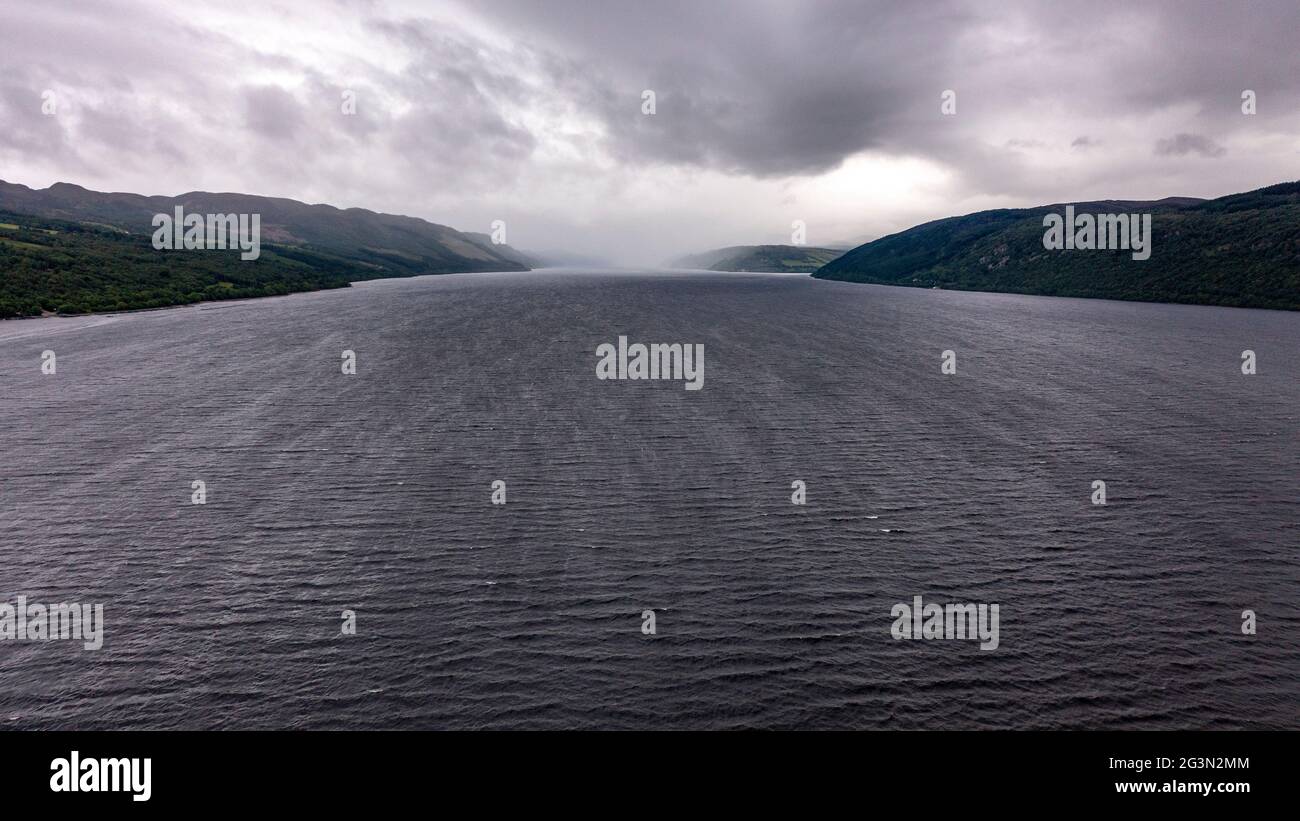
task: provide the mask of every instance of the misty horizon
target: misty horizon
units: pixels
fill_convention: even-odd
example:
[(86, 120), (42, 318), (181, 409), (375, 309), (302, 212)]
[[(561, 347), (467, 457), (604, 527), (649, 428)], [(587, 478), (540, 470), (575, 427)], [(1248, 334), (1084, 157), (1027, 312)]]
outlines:
[[(585, 261), (576, 261), (587, 254), (564, 247), (535, 248), (531, 246), (517, 249), (539, 254), (544, 258), (554, 258), (558, 265), (626, 268), (630, 270), (638, 268), (672, 268), (672, 259), (668, 258), (638, 263), (630, 261), (618, 262), (593, 256)], [(219, 196), (247, 196), (298, 201), (288, 197), (249, 191), (203, 191), (193, 190), (173, 194), (129, 191), (102, 191), (94, 192), (112, 195), (126, 194), (154, 198), (176, 199), (197, 194), (207, 194)], [(417, 218), (433, 224), (452, 228), (458, 231), (488, 234), (492, 226), (469, 227), (437, 222), (412, 214), (399, 214), (378, 209), (365, 208), (379, 215)], [(769, 243), (743, 242), (687, 250), (676, 256), (687, 256), (695, 252), (762, 245), (785, 246), (790, 244), (788, 236), (785, 241), (774, 241)], [(846, 249), (881, 238), (872, 236), (856, 241), (837, 241), (818, 243), (818, 247)], [(1098, 202), (1112, 201), (1135, 202), (1158, 202), (1162, 200), (1211, 199), (1218, 197), (1192, 198), (1174, 194), (1147, 200), (1123, 200), (1113, 197), (1099, 198)], [(323, 202), (300, 202), (309, 207), (328, 207), (340, 212), (359, 209), (360, 206)], [(1007, 207), (1028, 209), (1069, 205), (1066, 201)], [(59, 185), (66, 185), (88, 190), (94, 190), (68, 180), (60, 180), (44, 188), (31, 190), (47, 190)], [(1223, 192), (1222, 196), (1245, 192)], [(942, 216), (967, 216), (955, 213)], [(0, 183), (13, 182), (0, 178)]]

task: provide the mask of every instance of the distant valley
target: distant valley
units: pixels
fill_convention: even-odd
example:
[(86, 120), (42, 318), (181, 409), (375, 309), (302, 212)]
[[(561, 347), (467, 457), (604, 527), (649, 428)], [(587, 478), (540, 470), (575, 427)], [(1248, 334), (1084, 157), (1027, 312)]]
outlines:
[(745, 272), (811, 273), (844, 253), (844, 249), (838, 249), (788, 245), (751, 245), (747, 246), (733, 246), (680, 257), (669, 263), (673, 268), (697, 269), (726, 272)]
[[(416, 218), (241, 194), (197, 192), (171, 197), (97, 192), (63, 182), (42, 190), (0, 182), (0, 318), (153, 308), (210, 300), (266, 296), (340, 287), (368, 279), (460, 272), (523, 271), (554, 264), (595, 264), (562, 252), (535, 254), (493, 243), (488, 234), (462, 231)], [(673, 259), (671, 267), (724, 272), (810, 273), (819, 279), (932, 288), (1300, 310), (1300, 181), (1210, 200), (1173, 197), (1155, 201), (1072, 202), (1074, 212), (1150, 216), (1150, 257), (1136, 260), (1125, 250), (1050, 250), (1044, 247), (1044, 216), (1063, 213), (1066, 204), (986, 211), (929, 222), (848, 250), (790, 245), (733, 245)], [(196, 214), (261, 214), (261, 256), (254, 264), (225, 251), (166, 252), (152, 248), (153, 217), (179, 207)]]

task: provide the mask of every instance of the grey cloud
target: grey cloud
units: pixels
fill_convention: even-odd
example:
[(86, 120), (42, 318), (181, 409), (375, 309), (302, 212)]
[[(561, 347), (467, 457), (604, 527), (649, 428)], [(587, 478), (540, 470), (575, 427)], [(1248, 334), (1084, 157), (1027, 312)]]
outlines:
[[(1081, 28), (1076, 7), (1052, 2), (943, 0), (923, 4), (850, 0), (662, 0), (546, 0), (444, 0), (422, 5), (373, 0), (335, 0), (328, 11), (346, 24), (312, 27), (321, 15), (317, 3), (281, 0), (258, 20), (273, 31), (210, 23), (158, 0), (67, 1), (10, 8), (0, 35), (0, 177), (48, 185), (48, 174), (86, 184), (177, 193), (200, 184), (413, 213), (451, 224), (482, 227), (488, 214), (508, 215), (512, 226), (544, 225), (550, 245), (604, 243), (612, 249), (718, 223), (717, 204), (657, 202), (643, 209), (624, 189), (661, 192), (694, 175), (738, 190), (767, 191), (765, 202), (738, 201), (726, 218), (733, 238), (774, 223), (773, 210), (792, 206), (783, 184), (832, 172), (856, 154), (921, 161), (942, 172), (942, 208), (980, 197), (1024, 205), (1083, 198), (1221, 194), (1278, 181), (1290, 173), (1300, 100), (1300, 51), (1292, 47), (1300, 6), (1290, 0), (1256, 0), (1247, 8), (1200, 1), (1094, 2)], [(39, 114), (39, 92), (49, 86), (67, 95), (67, 109), (54, 119)], [(1164, 134), (1154, 151), (1161, 157), (1218, 157), (1186, 172), (1175, 162), (1152, 163), (1152, 141)], [(572, 211), (573, 193), (610, 206), (599, 216)], [(1258, 92), (1258, 115), (1242, 116), (1239, 96), (1246, 87)], [(940, 115), (942, 90), (957, 91), (957, 115)], [(657, 91), (657, 114), (641, 114), (641, 91)], [(876, 233), (883, 227), (862, 214), (863, 228), (843, 228), (843, 235)], [(356, 115), (339, 111), (343, 91), (356, 92)], [(1240, 138), (1265, 149), (1226, 152)], [(797, 207), (837, 207), (801, 196)], [(1052, 157), (1072, 160), (1045, 174)]]
[(476, 178), (486, 185), (499, 184), (529, 158), (537, 144), (537, 135), (511, 119), (511, 111), (527, 102), (535, 89), (510, 70), (514, 59), (532, 65), (531, 56), (505, 55), (459, 30), (410, 19), (400, 23), (376, 22), (372, 28), (408, 50), (413, 60), (402, 73), (380, 79), (388, 91), (412, 102), (411, 110), (390, 120), (388, 137), (395, 152), (427, 170), (435, 170), (442, 180), (468, 181)]
[(1155, 154), (1159, 156), (1184, 156), (1190, 154), (1195, 154), (1209, 158), (1217, 158), (1226, 154), (1226, 149), (1211, 139), (1202, 135), (1187, 133), (1179, 133), (1170, 138), (1164, 138), (1157, 141), (1155, 147)]
[[(865, 150), (929, 157), (954, 167), (972, 186), (993, 185), (999, 193), (1026, 193), (1038, 182), (1011, 157), (991, 157), (980, 136), (1008, 116), (1029, 114), (1055, 103), (1100, 125), (1181, 105), (1189, 108), (1189, 131), (1212, 127), (1220, 133), (1265, 125), (1244, 121), (1239, 112), (1241, 88), (1266, 88), (1277, 116), (1300, 103), (1300, 58), (1290, 39), (1300, 27), (1300, 5), (1284, 0), (1254, 4), (1248, 10), (1206, 2), (1092, 3), (1087, 34), (1080, 30), (1076, 7), (1044, 2), (978, 3), (955, 0), (921, 5), (886, 2), (724, 3), (607, 1), (596, 14), (584, 0), (479, 0), (463, 7), (522, 40), (587, 63), (587, 102), (605, 121), (615, 154), (624, 162), (682, 164), (757, 177), (818, 174)], [(938, 118), (938, 94), (948, 87), (958, 92), (958, 114), (945, 122)], [(644, 87), (658, 92), (658, 112), (650, 118), (639, 114), (639, 94)], [(1101, 141), (1091, 136), (1074, 141), (1073, 149), (1095, 149)]]
[(293, 137), (302, 123), (303, 116), (298, 102), (291, 93), (284, 89), (274, 86), (243, 88), (240, 95), (245, 107), (245, 120), (247, 127), (259, 135), (275, 139), (285, 139)]
[[(609, 13), (593, 14), (584, 2), (549, 3), (506, 2), (488, 4), (488, 16), (523, 40), (586, 64), (584, 102), (604, 120), (612, 141), (611, 149), (623, 162), (687, 164), (762, 177), (820, 173), (833, 168), (858, 150), (890, 144), (911, 127), (935, 126), (939, 92), (955, 82), (950, 49), (967, 17), (951, 2), (932, 4), (918, 14), (897, 3), (836, 3), (739, 6), (719, 3), (611, 4)], [(657, 92), (657, 113), (647, 117), (640, 112), (642, 89)]]

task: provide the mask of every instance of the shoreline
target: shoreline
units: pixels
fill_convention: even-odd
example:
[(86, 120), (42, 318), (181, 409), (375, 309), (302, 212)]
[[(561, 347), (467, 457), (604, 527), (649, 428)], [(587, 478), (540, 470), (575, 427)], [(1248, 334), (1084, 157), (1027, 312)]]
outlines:
[(350, 281), (346, 286), (310, 289), (280, 294), (178, 303), (155, 307), (72, 314), (45, 312), (38, 316), (0, 317), (0, 323), (52, 319), (68, 319), (130, 315), (209, 305), (234, 304), (351, 289), (359, 284), (435, 277), (480, 274), (507, 274), (567, 271), (630, 276), (672, 273), (694, 276), (760, 276), (805, 277), (814, 282), (834, 283), (849, 286), (868, 286), (948, 293), (981, 294), (994, 296), (1097, 301), (1130, 304), (1277, 312), (1290, 315), (1300, 314), (1300, 308), (1286, 308), (1233, 305), (1193, 302), (1174, 302), (1073, 295), (1040, 294), (1014, 291), (1002, 291), (911, 285), (892, 283), (820, 278), (811, 274), (780, 272), (738, 272), (672, 268), (572, 268), (557, 266), (515, 271), (474, 271), (418, 274), (410, 276), (388, 277)]

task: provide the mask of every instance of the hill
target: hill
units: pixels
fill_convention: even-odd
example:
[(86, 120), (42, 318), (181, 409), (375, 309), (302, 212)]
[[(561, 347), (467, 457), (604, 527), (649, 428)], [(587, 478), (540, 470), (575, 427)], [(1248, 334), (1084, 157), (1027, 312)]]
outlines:
[(0, 181), (0, 210), (50, 218), (111, 226), (135, 233), (151, 234), (154, 214), (170, 213), (179, 205), (188, 213), (260, 213), (263, 243), (314, 247), (359, 261), (392, 268), (396, 273), (440, 273), (497, 270), (527, 270), (526, 266), (511, 257), (514, 253), (449, 227), (412, 217), (379, 213), (360, 208), (340, 209), (326, 204), (311, 205), (289, 199), (232, 193), (192, 192), (173, 197), (97, 192), (67, 183), (57, 183), (46, 189), (35, 189)]
[(1149, 202), (1113, 201), (1074, 203), (1076, 213), (1151, 213), (1151, 258), (1137, 261), (1125, 250), (1064, 251), (1044, 249), (1044, 215), (1063, 212), (1065, 204), (1026, 209), (992, 210), (930, 222), (859, 246), (816, 270), (815, 278), (919, 287), (1300, 310), (1300, 181), (1215, 199), (1173, 198)]
[[(41, 190), (0, 181), (0, 316), (31, 315), (49, 311), (74, 312), (162, 306), (212, 298), (265, 295), (343, 286), (357, 280), (456, 272), (529, 270), (529, 257), (505, 245), (493, 245), (487, 235), (465, 233), (416, 218), (243, 194), (192, 192), (175, 197), (97, 192), (63, 182)], [(260, 214), (262, 253), (257, 261), (240, 261), (237, 252), (211, 250), (175, 252), (153, 250), (151, 242), (155, 214), (172, 214), (177, 206), (196, 214)]]
[(670, 263), (671, 267), (736, 272), (746, 271), (768, 272), (810, 273), (844, 253), (844, 250), (803, 246), (783, 245), (758, 245), (754, 246), (732, 246), (677, 258)]
[(208, 300), (254, 297), (349, 286), (349, 282), (395, 275), (391, 270), (306, 247), (263, 245), (258, 261), (241, 261), (238, 250), (155, 251), (149, 235), (130, 233), (112, 227), (49, 219), (0, 211), (0, 319), (54, 313), (66, 314), (162, 307)]

